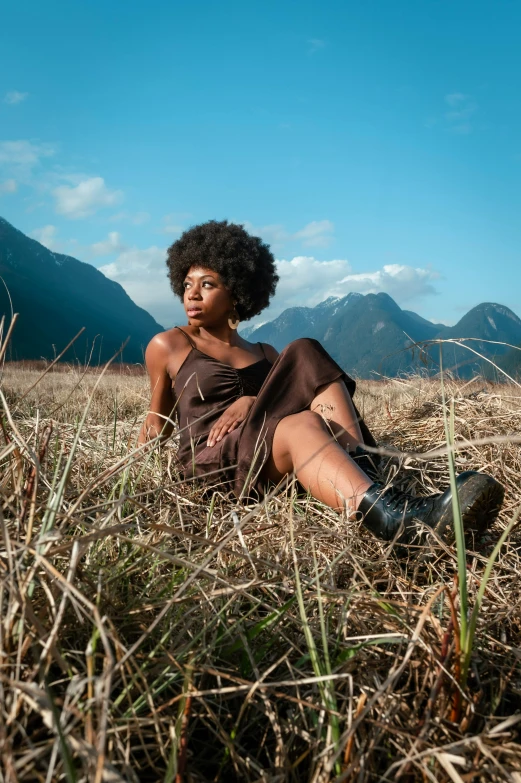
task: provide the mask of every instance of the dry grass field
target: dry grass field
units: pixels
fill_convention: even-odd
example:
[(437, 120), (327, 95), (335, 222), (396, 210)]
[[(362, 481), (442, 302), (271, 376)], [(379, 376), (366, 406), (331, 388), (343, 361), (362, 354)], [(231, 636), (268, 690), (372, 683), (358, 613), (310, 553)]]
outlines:
[[(457, 470), (484, 469), (506, 484), (506, 502), (497, 523), (480, 540), (467, 540), (466, 560), (458, 565), (456, 545), (430, 538), (421, 553), (404, 560), (366, 533), (358, 520), (344, 518), (290, 488), (274, 494), (258, 506), (243, 506), (215, 485), (206, 488), (178, 480), (174, 441), (161, 449), (135, 450), (137, 434), (149, 400), (145, 374), (122, 368), (102, 375), (71, 367), (52, 370), (41, 380), (41, 369), (6, 365), (2, 376), (0, 458), (0, 781), (70, 781), (266, 781), (521, 781), (521, 530), (515, 522), (521, 503), (521, 390), (518, 386), (446, 382), (447, 412), (453, 399)], [(449, 484), (441, 382), (414, 377), (394, 381), (360, 382), (356, 400), (387, 454), (381, 478), (395, 475), (402, 486), (422, 494)]]

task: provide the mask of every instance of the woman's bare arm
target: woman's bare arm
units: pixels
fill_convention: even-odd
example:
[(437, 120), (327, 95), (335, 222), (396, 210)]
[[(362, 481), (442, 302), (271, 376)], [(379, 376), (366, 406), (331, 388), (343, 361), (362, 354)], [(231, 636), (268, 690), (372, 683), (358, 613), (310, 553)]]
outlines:
[(158, 334), (150, 342), (146, 350), (145, 359), (151, 385), (151, 400), (149, 410), (140, 432), (138, 442), (142, 444), (160, 435), (162, 440), (166, 440), (171, 434), (173, 430), (172, 416), (175, 404), (175, 399), (172, 388), (172, 381), (167, 371), (167, 367), (172, 348), (171, 343), (164, 334)]

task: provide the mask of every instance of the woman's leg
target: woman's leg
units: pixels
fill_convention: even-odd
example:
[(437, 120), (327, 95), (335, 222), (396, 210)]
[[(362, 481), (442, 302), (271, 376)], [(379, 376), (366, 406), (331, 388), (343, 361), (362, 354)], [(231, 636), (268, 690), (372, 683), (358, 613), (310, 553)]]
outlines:
[(356, 447), (364, 443), (358, 415), (344, 381), (337, 380), (319, 388), (314, 399), (311, 404), (310, 410), (319, 413), (328, 423), (333, 434), (342, 448), (350, 452), (354, 452)]
[(332, 436), (327, 430), (324, 421), (318, 413), (310, 411), (305, 411), (285, 417), (280, 421), (275, 430), (271, 454), (264, 471), (265, 477), (278, 483), (286, 474), (295, 473), (300, 484), (316, 498), (336, 510), (348, 509), (355, 511), (372, 482), (347, 454), (345, 450)]
[[(278, 482), (287, 474), (295, 473), (300, 484), (316, 498), (336, 510), (361, 511), (364, 525), (379, 538), (388, 541), (398, 537), (399, 543), (413, 543), (419, 534), (418, 521), (442, 534), (452, 522), (452, 489), (427, 497), (416, 498), (391, 488), (386, 496), (383, 486), (372, 482), (327, 430), (324, 422), (319, 414), (308, 410), (282, 418), (275, 430), (271, 454), (264, 470), (264, 478)], [(468, 471), (459, 475), (456, 480), (464, 527), (485, 530), (497, 515), (503, 501), (504, 489), (496, 480), (485, 474)]]

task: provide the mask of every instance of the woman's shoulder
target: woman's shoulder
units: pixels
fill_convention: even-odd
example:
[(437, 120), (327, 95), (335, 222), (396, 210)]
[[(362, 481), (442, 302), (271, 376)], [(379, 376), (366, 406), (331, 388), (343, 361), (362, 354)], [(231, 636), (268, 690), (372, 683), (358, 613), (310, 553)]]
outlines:
[(150, 340), (149, 347), (151, 346), (159, 349), (164, 348), (171, 348), (193, 342), (190, 326), (182, 325), (184, 326), (176, 326), (158, 333)]
[(167, 361), (173, 355), (183, 352), (193, 344), (192, 338), (189, 333), (190, 327), (185, 326), (182, 328), (176, 326), (162, 332), (157, 333), (150, 341), (146, 350), (146, 356), (147, 364), (150, 360), (155, 361), (160, 359)]

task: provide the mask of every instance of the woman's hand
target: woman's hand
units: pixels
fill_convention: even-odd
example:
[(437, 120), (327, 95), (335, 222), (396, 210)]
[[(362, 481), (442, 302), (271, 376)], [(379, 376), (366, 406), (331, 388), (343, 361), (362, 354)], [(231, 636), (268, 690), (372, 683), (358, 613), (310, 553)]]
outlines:
[(211, 447), (221, 440), (225, 435), (233, 430), (244, 421), (250, 410), (256, 398), (251, 396), (242, 396), (229, 406), (213, 426), (210, 431), (207, 442), (207, 446)]

